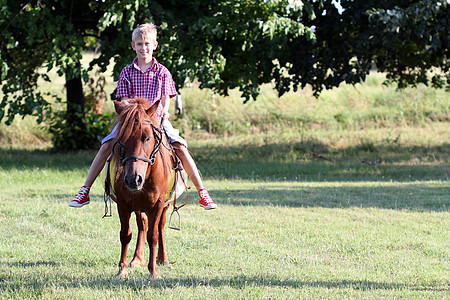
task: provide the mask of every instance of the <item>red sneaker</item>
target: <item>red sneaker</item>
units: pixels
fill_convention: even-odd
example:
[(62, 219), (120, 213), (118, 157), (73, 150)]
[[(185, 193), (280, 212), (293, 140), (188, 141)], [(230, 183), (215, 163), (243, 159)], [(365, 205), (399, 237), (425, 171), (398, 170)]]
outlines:
[(199, 203), (204, 209), (208, 210), (217, 208), (217, 206), (213, 201), (210, 196), (207, 190), (205, 189), (201, 189), (198, 193), (200, 200), (199, 198)]
[(74, 200), (69, 203), (69, 206), (72, 207), (76, 207), (78, 208), (90, 203), (90, 199), (89, 195), (90, 187), (83, 186), (75, 197)]

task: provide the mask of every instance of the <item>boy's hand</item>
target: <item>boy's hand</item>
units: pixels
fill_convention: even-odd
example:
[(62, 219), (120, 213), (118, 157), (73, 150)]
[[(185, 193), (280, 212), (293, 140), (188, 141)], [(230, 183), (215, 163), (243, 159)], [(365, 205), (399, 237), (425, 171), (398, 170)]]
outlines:
[(162, 112), (162, 116), (163, 120), (169, 119), (170, 115), (169, 113), (170, 101), (170, 97), (167, 95), (163, 95), (160, 100), (161, 100)]
[(163, 110), (162, 113), (162, 117), (164, 120), (169, 119), (170, 115), (170, 113), (166, 111)]

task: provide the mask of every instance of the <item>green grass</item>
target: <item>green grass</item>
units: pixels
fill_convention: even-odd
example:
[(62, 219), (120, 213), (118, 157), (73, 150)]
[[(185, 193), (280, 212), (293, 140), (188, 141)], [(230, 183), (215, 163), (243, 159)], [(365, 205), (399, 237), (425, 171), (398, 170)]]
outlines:
[[(445, 233), (448, 228), (447, 215), (433, 211), (419, 213), (406, 210), (387, 210), (381, 207), (368, 209), (354, 208), (300, 208), (273, 206), (234, 206), (221, 204), (220, 211), (207, 214), (191, 204), (182, 213), (183, 228), (181, 232), (170, 231), (166, 233), (170, 259), (177, 261), (172, 269), (159, 267), (163, 279), (149, 279), (146, 268), (134, 270), (125, 281), (114, 278), (119, 251), (117, 218), (101, 219), (102, 203), (96, 202), (80, 211), (71, 212), (63, 201), (52, 200), (57, 203), (50, 205), (41, 200), (34, 201), (36, 208), (29, 208), (19, 214), (4, 216), (3, 227), (8, 226), (14, 232), (2, 232), (8, 251), (2, 250), (2, 298), (7, 299), (74, 299), (101, 299), (145, 298), (206, 299), (242, 298), (249, 299), (274, 298), (294, 299), (301, 298), (443, 298), (448, 290), (448, 250), (445, 245)], [(20, 209), (28, 205), (18, 202)], [(215, 190), (216, 199), (222, 199)]]
[[(190, 192), (191, 202), (181, 210), (182, 231), (165, 230), (169, 261), (175, 261), (174, 268), (158, 267), (163, 279), (150, 279), (147, 268), (134, 269), (126, 280), (115, 279), (120, 252), (118, 215), (113, 205), (113, 218), (102, 218), (104, 211), (102, 179), (97, 180), (92, 189), (92, 203), (81, 209), (72, 209), (67, 205), (83, 182), (96, 151), (59, 153), (52, 151), (46, 133), (34, 125), (31, 119), (18, 120), (10, 127), (0, 127), (0, 299), (369, 299), (448, 299), (450, 266), (448, 233), (450, 229), (449, 138), (449, 93), (423, 88), (401, 91), (381, 86), (383, 76), (371, 76), (366, 84), (356, 87), (342, 86), (338, 89), (324, 92), (319, 99), (312, 98), (309, 91), (287, 94), (278, 100), (269, 86), (262, 87), (261, 99), (245, 104), (234, 93), (227, 98), (192, 88), (182, 90), (186, 113), (185, 118), (174, 123), (182, 130), (207, 186), (219, 209), (207, 212), (198, 207), (195, 192)], [(129, 252), (134, 251), (134, 238)], [(137, 229), (132, 218), (133, 232)]]
[(103, 209), (100, 186), (95, 187), (93, 204), (79, 210), (71, 209), (66, 204), (83, 178), (84, 167), (70, 171), (65, 165), (60, 167), (33, 169), (23, 166), (2, 177), (0, 209), (2, 222), (1, 235), (1, 286), (3, 299), (100, 298), (114, 298), (170, 297), (182, 299), (225, 298), (339, 298), (432, 297), (439, 298), (448, 292), (448, 198), (448, 183), (440, 181), (389, 182), (377, 181), (352, 182), (326, 181), (304, 182), (299, 181), (212, 180), (206, 182), (220, 207), (217, 211), (205, 212), (192, 203), (182, 210), (182, 232), (168, 231), (166, 235), (170, 259), (176, 261), (174, 269), (160, 268), (162, 280), (149, 280), (146, 268), (133, 271), (125, 282), (114, 278), (119, 252), (117, 213), (110, 219), (102, 219)]
[(381, 84), (385, 77), (381, 74), (371, 74), (366, 83), (353, 86), (344, 84), (335, 89), (324, 91), (318, 99), (314, 98), (311, 91), (307, 89), (296, 93), (290, 92), (277, 99), (273, 86), (269, 84), (261, 87), (261, 93), (257, 100), (242, 104), (238, 91), (232, 91), (229, 97), (223, 97), (206, 90), (200, 91), (194, 87), (181, 90), (187, 115), (177, 123), (177, 127), (188, 133), (194, 129), (202, 129), (217, 135), (256, 134), (285, 129), (300, 128), (304, 130), (315, 129), (336, 129), (357, 130), (373, 128), (386, 128), (406, 126), (419, 126), (432, 122), (448, 122), (450, 114), (450, 100), (449, 93), (443, 90), (437, 90), (423, 86), (401, 90), (397, 90), (395, 86), (386, 87)]
[[(289, 157), (271, 157), (271, 146), (262, 146), (254, 157), (246, 147), (234, 146), (231, 155), (225, 148), (213, 149), (201, 145), (219, 143), (214, 139), (194, 141), (192, 147), (208, 188), (220, 209), (206, 213), (194, 203), (198, 200), (192, 191), (190, 204), (181, 210), (182, 232), (166, 230), (169, 259), (176, 262), (173, 269), (159, 267), (163, 279), (150, 279), (146, 268), (134, 269), (125, 281), (115, 278), (120, 250), (118, 235), (119, 223), (115, 210), (112, 218), (102, 219), (104, 209), (101, 180), (94, 185), (92, 203), (81, 209), (68, 208), (67, 204), (82, 183), (95, 151), (62, 154), (39, 150), (1, 149), (0, 190), (0, 287), (2, 299), (119, 299), (127, 298), (226, 299), (368, 298), (372, 299), (399, 298), (441, 299), (447, 297), (449, 265), (448, 256), (449, 207), (448, 156), (434, 161), (427, 157), (436, 151), (430, 149), (428, 154), (418, 153), (383, 162), (365, 163), (354, 159), (354, 152), (342, 160), (338, 155), (331, 157), (334, 161), (313, 158), (294, 161)], [(134, 249), (134, 239), (129, 250)]]

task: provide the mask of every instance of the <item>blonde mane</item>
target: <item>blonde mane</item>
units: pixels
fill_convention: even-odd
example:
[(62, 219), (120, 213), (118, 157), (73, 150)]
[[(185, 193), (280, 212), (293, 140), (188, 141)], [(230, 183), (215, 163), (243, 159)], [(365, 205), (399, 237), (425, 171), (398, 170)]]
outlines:
[(144, 98), (135, 98), (128, 100), (128, 104), (124, 106), (117, 120), (118, 126), (116, 138), (117, 141), (126, 141), (133, 135), (142, 136), (143, 125), (151, 125), (161, 131), (159, 138), (163, 139), (160, 149), (161, 158), (163, 163), (165, 176), (167, 176), (171, 170), (171, 159), (169, 158), (168, 147), (168, 143), (169, 143), (163, 130), (159, 125), (160, 123), (156, 113), (149, 118), (146, 111), (151, 108), (150, 102)]
[(118, 129), (118, 133), (116, 138), (119, 140), (126, 140), (134, 133), (141, 133), (142, 129), (142, 123), (149, 119), (149, 118), (146, 112), (150, 107), (149, 101), (143, 98), (135, 98), (127, 102), (129, 102), (118, 117), (117, 121), (119, 125)]

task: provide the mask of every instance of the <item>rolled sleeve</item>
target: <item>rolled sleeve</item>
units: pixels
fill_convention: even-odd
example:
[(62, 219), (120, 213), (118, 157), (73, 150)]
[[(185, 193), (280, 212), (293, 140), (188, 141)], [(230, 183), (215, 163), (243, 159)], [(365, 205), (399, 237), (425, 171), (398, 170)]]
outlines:
[(163, 88), (162, 92), (162, 96), (167, 95), (172, 98), (173, 97), (177, 95), (177, 93), (173, 79), (169, 71), (167, 69), (167, 72), (165, 72), (163, 78), (162, 77), (163, 82), (162, 86)]
[(131, 83), (129, 79), (126, 77), (130, 77), (128, 75), (127, 68), (123, 69), (120, 75), (117, 88), (116, 94), (116, 98), (119, 99), (126, 97), (127, 98), (132, 98), (133, 96), (131, 90)]

